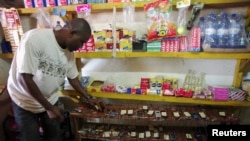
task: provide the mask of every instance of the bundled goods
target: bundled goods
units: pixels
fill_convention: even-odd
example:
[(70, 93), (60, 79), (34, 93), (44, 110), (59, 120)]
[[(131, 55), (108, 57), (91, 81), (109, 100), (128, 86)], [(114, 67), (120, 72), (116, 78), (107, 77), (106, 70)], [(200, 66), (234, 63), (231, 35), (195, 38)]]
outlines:
[(171, 18), (172, 6), (172, 4), (170, 0), (159, 0), (157, 1), (151, 2), (147, 4), (144, 6), (144, 10), (146, 15), (147, 35), (147, 40), (150, 41), (161, 39), (165, 37), (173, 37), (177, 36), (176, 24), (175, 24)]
[(11, 51), (8, 53), (15, 52), (19, 44), (20, 40), (20, 39), (23, 35), (23, 31), (20, 18), (19, 15), (17, 11), (17, 9), (13, 8), (8, 9), (4, 8), (0, 8), (0, 17), (1, 25), (2, 25), (6, 41), (10, 42), (11, 47)]
[(230, 88), (229, 91), (230, 89), (229, 96), (230, 100), (240, 101), (244, 101), (246, 98), (246, 91), (240, 89), (234, 88)]
[(23, 0), (24, 6), (26, 8), (34, 8), (49, 7), (60, 6), (64, 6), (70, 4), (70, 1), (72, 0)]
[(213, 100), (220, 101), (225, 101), (229, 100), (229, 94), (230, 92), (228, 87), (218, 86), (210, 86), (212, 85), (208, 86), (208, 90), (212, 92), (213, 94)]
[(236, 13), (231, 13), (222, 12), (222, 13), (217, 15), (214, 13), (210, 13), (206, 15), (200, 19), (199, 25), (203, 34), (202, 35), (202, 47), (205, 52), (248, 52), (250, 51), (249, 42), (247, 41), (246, 32), (245, 26), (241, 15)]

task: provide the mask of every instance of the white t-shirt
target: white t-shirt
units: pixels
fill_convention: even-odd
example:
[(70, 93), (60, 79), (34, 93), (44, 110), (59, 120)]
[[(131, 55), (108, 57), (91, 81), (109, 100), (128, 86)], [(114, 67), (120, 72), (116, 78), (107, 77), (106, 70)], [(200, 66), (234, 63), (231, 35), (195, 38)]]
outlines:
[(45, 111), (44, 107), (34, 99), (25, 87), (18, 81), (20, 78), (20, 73), (28, 73), (34, 75), (33, 79), (46, 99), (52, 104), (55, 104), (59, 97), (58, 92), (58, 87), (64, 83), (65, 77), (72, 78), (76, 78), (78, 74), (73, 53), (68, 51), (67, 49), (62, 49), (59, 45), (56, 40), (52, 29), (34, 29), (25, 33), (21, 42), (12, 61), (11, 67), (9, 73), (8, 84), (8, 91), (13, 101), (18, 105), (24, 109), (32, 112), (37, 113)]

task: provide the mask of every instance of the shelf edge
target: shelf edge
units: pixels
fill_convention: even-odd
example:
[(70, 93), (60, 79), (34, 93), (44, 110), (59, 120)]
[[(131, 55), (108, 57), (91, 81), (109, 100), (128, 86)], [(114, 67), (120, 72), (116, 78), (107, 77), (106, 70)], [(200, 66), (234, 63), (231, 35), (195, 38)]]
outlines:
[[(151, 101), (162, 102), (176, 103), (189, 104), (200, 104), (218, 106), (226, 106), (245, 107), (250, 107), (250, 102), (246, 101), (217, 101), (211, 100), (197, 99), (181, 97), (170, 96), (166, 96), (148, 95), (135, 95), (129, 94), (111, 93), (103, 93), (89, 92), (89, 94), (95, 97), (104, 98), (116, 99), (133, 100)], [(71, 95), (77, 96), (81, 95), (77, 92), (73, 90), (62, 90), (64, 91), (60, 91), (60, 93), (66, 95)]]

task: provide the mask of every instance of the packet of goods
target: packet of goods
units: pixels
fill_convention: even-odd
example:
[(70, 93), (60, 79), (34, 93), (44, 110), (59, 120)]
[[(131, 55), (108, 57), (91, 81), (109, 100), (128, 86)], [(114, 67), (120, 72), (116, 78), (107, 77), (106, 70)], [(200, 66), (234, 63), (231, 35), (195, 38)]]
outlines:
[(176, 29), (176, 25), (172, 20), (171, 22), (171, 17), (172, 5), (170, 0), (159, 0), (147, 4), (144, 6), (144, 10), (146, 15), (147, 35), (148, 42), (149, 41), (156, 40), (158, 39), (162, 39), (164, 37), (172, 37), (177, 35)]

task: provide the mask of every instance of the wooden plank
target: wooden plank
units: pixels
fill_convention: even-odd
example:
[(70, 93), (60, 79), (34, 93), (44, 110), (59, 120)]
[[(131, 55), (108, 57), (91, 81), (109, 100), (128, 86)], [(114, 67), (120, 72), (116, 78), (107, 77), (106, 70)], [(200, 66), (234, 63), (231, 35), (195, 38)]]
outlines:
[[(205, 4), (205, 8), (214, 7), (231, 7), (244, 6), (249, 5), (249, 0), (200, 0), (197, 2), (202, 2)], [(92, 13), (93, 12), (94, 12), (106, 10), (110, 10), (110, 11), (115, 7), (118, 9), (122, 9), (124, 4), (125, 3), (97, 3), (95, 4), (91, 4)], [(37, 11), (37, 8), (19, 8), (18, 10), (20, 14), (31, 14)], [(77, 5), (69, 5), (65, 6), (59, 6), (56, 8), (62, 8), (66, 10), (68, 11), (66, 12), (76, 12), (76, 9)], [(150, 3), (148, 2), (131, 2), (133, 3), (136, 9), (140, 9), (142, 10), (145, 4)], [(46, 7), (45, 9), (51, 12), (51, 11), (53, 7)], [(173, 0), (173, 6), (175, 9), (175, 7), (177, 0)], [(197, 1), (192, 1), (192, 5), (193, 4)]]
[[(149, 101), (166, 102), (173, 103), (192, 104), (205, 105), (224, 106), (233, 106), (246, 107), (250, 107), (250, 102), (246, 101), (218, 101), (202, 99), (197, 99), (181, 97), (169, 96), (148, 95), (135, 95), (129, 94), (111, 93), (103, 93), (89, 92), (92, 96), (102, 98), (118, 99), (123, 100), (136, 100)], [(71, 95), (68, 93), (72, 93), (73, 95), (77, 95), (79, 94), (75, 91), (69, 90), (65, 91), (61, 91), (60, 93), (64, 93), (66, 95)]]

